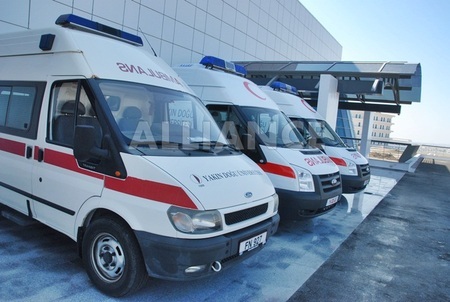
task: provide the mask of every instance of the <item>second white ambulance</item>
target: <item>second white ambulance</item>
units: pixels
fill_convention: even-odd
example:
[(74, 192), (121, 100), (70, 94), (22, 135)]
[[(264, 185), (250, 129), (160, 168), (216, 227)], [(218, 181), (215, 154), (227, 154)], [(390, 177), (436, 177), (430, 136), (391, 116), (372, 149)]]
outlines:
[(203, 58), (200, 64), (183, 64), (174, 68), (179, 75), (194, 91), (202, 100), (227, 138), (238, 148), (255, 161), (269, 176), (280, 198), (280, 205), (279, 210), (281, 219), (296, 219), (304, 217), (313, 217), (327, 212), (335, 206), (342, 192), (341, 181), (338, 167), (324, 154), (319, 149), (310, 147), (287, 117), (281, 112), (276, 104), (254, 83), (242, 76), (247, 72), (243, 67), (215, 57), (208, 56)]

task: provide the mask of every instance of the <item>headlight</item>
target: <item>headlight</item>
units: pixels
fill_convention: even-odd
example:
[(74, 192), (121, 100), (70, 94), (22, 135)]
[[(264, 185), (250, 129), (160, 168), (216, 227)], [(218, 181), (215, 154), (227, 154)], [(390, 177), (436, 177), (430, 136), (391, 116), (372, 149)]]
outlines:
[(170, 220), (174, 227), (179, 231), (185, 233), (199, 234), (210, 233), (216, 231), (222, 230), (222, 220), (220, 212), (216, 210), (208, 211), (204, 211), (194, 210), (171, 206), (167, 212)]
[(308, 170), (295, 166), (295, 171), (296, 169), (299, 184), (300, 192), (314, 192), (315, 190), (314, 183), (312, 175)]
[(348, 173), (352, 175), (356, 175), (358, 174), (357, 170), (357, 166), (356, 166), (355, 162), (352, 161), (348, 159), (344, 159), (346, 163), (348, 171)]
[(279, 203), (279, 198), (277, 194), (275, 194), (273, 195), (274, 199), (274, 208), (273, 212), (277, 212), (278, 211)]

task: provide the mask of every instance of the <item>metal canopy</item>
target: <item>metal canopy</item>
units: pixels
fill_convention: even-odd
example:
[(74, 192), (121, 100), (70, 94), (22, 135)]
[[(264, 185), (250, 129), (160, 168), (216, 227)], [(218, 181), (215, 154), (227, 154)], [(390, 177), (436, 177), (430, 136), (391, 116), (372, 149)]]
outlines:
[(421, 95), (421, 64), (402, 62), (363, 62), (341, 61), (235, 61), (234, 63), (244, 66), (248, 72), (247, 77), (258, 85), (269, 85), (273, 81), (280, 81), (296, 87), (299, 91), (300, 95), (313, 106), (317, 105), (320, 74), (329, 74), (338, 79), (339, 109), (400, 113), (401, 105), (420, 101)]

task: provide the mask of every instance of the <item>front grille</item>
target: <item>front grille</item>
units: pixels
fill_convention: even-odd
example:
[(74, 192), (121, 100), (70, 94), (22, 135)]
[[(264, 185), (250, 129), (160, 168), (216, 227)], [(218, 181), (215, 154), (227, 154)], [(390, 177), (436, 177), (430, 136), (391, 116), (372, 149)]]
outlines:
[(359, 165), (360, 172), (363, 177), (366, 176), (370, 175), (370, 169), (369, 164), (364, 164), (366, 165)]
[[(321, 181), (322, 188), (325, 193), (331, 192), (340, 188), (341, 180), (339, 172), (335, 172), (337, 173), (319, 175), (320, 183)], [(336, 181), (333, 185), (333, 180), (337, 180)]]
[(225, 214), (225, 222), (227, 225), (231, 225), (237, 223), (250, 219), (263, 214), (267, 212), (268, 207), (268, 203), (266, 203), (254, 207), (242, 210), (235, 212)]

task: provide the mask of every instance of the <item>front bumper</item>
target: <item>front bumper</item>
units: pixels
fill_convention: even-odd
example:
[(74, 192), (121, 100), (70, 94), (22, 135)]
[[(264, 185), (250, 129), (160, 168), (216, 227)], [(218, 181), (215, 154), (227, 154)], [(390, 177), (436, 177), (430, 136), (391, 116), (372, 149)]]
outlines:
[(341, 174), (343, 190), (343, 193), (356, 193), (361, 191), (365, 189), (368, 184), (370, 180), (370, 174), (365, 176), (353, 176), (345, 175)]
[[(242, 241), (267, 231), (267, 239), (277, 231), (280, 217), (277, 213), (276, 215), (262, 222), (234, 232), (211, 238), (197, 239), (183, 239), (167, 237), (153, 234), (141, 231), (135, 231), (145, 261), (148, 274), (153, 277), (170, 280), (189, 280), (201, 278), (216, 273), (211, 267), (215, 261), (219, 261), (224, 269), (229, 267), (242, 261), (260, 250), (265, 245), (261, 245), (252, 250), (239, 255), (239, 243)], [(205, 268), (196, 272), (186, 273), (185, 271), (188, 267), (205, 265)]]
[(337, 197), (338, 201), (341, 196), (342, 190), (339, 190), (328, 193), (319, 194), (315, 192), (308, 193), (302, 192), (279, 189), (275, 189), (280, 198), (279, 210), (280, 216), (283, 220), (287, 219), (292, 220), (304, 218), (312, 218), (326, 213), (333, 209), (337, 203), (337, 202), (327, 206), (328, 200)]

